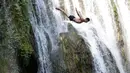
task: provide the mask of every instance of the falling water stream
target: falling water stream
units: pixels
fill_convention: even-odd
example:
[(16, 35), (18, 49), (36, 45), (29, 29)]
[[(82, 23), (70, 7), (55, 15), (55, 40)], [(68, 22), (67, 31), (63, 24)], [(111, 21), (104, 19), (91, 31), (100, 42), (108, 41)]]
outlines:
[[(75, 9), (75, 7), (77, 8), (81, 11), (82, 11), (86, 10), (83, 15), (88, 15), (85, 17), (88, 17), (92, 20), (88, 23), (83, 23), (79, 25), (74, 23), (71, 24), (78, 30), (80, 35), (91, 45), (90, 49), (94, 59), (93, 59), (95, 67), (95, 72), (98, 73), (125, 73), (124, 68), (123, 70), (122, 59), (119, 50), (118, 46), (117, 48), (115, 33), (113, 27), (114, 24), (112, 14), (111, 2), (108, 0), (104, 0), (100, 1), (96, 0), (89, 1), (91, 0), (83, 0), (83, 2), (84, 4), (81, 5), (87, 5), (82, 8), (81, 7), (78, 0), (72, 0), (72, 4)], [(113, 58), (112, 60), (114, 60), (116, 64), (115, 65), (117, 66), (113, 66), (113, 64), (110, 59)], [(88, 2), (89, 3), (84, 3), (84, 2)], [(88, 7), (89, 10), (87, 10)], [(91, 12), (91, 13), (89, 12), (90, 10)], [(101, 44), (102, 42), (104, 44)], [(84, 7), (85, 9), (83, 9)], [(100, 41), (101, 43), (99, 43)], [(106, 60), (107, 58), (107, 62)], [(107, 65), (108, 64), (110, 65)], [(119, 68), (116, 68), (117, 67)]]
[[(68, 31), (67, 30), (66, 27), (66, 22), (64, 21), (67, 21), (72, 24), (74, 28), (78, 31), (78, 33), (85, 41), (86, 42), (90, 44), (90, 50), (92, 54), (93, 58), (94, 72), (97, 73), (127, 73), (123, 65), (123, 63), (119, 48), (118, 49), (114, 27), (115, 23), (113, 14), (113, 10), (111, 2), (112, 0), (65, 0), (29, 0), (32, 2), (29, 7), (30, 11), (30, 20), (32, 24), (37, 44), (37, 47), (39, 67), (38, 73), (52, 73), (52, 63), (50, 59), (50, 53), (56, 53), (54, 52), (58, 50), (58, 39), (59, 33)], [(124, 29), (124, 34), (127, 47), (128, 48), (130, 47), (129, 45), (130, 41), (130, 34), (128, 33), (129, 29), (128, 24), (129, 26), (130, 21), (130, 17), (128, 8), (123, 1), (126, 1), (124, 0), (114, 0), (114, 4), (115, 3), (118, 10), (119, 15), (121, 24)], [(59, 11), (55, 10), (55, 7), (63, 7), (67, 14), (72, 14), (78, 17), (75, 11), (75, 7), (76, 8), (80, 11), (84, 18), (85, 17), (89, 17), (90, 19), (90, 21), (91, 22), (78, 24), (73, 22), (69, 22), (67, 18), (64, 18), (64, 17)], [(35, 12), (31, 11), (31, 9), (35, 9)], [(130, 54), (128, 49), (128, 55)], [(125, 33), (126, 31), (126, 35)]]
[(128, 7), (126, 3), (126, 0), (120, 0), (122, 1), (118, 0), (114, 0), (118, 9), (119, 17), (121, 24), (121, 25), (123, 29), (124, 38), (126, 42), (125, 43), (127, 47), (127, 55), (130, 63), (130, 56), (129, 58), (130, 54), (130, 48), (129, 50), (130, 46), (130, 32), (129, 34), (130, 28), (128, 27), (130, 27), (129, 23), (130, 25), (130, 13), (129, 15), (130, 11), (129, 12)]

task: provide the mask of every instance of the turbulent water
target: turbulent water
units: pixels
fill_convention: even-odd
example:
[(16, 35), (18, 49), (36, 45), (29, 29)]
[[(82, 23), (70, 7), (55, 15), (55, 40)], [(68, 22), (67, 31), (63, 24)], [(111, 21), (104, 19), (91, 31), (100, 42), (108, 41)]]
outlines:
[[(118, 13), (121, 25), (124, 38), (127, 49), (127, 55), (130, 62), (129, 55), (130, 55), (129, 50), (130, 44), (129, 46), (130, 40), (130, 35), (128, 31), (130, 30), (128, 26), (130, 22), (130, 17), (128, 7), (125, 3), (125, 0), (79, 0), (30, 0), (31, 2), (29, 7), (30, 11), (30, 20), (32, 24), (35, 35), (35, 36), (37, 43), (38, 51), (37, 49), (38, 55), (39, 68), (38, 73), (52, 73), (52, 63), (50, 59), (50, 53), (56, 54), (55, 53), (58, 49), (58, 37), (59, 33), (68, 31), (66, 29), (66, 22), (68, 19), (62, 15), (59, 11), (55, 10), (55, 7), (61, 7), (65, 10), (68, 15), (72, 14), (78, 17), (75, 11), (75, 7), (76, 8), (80, 11), (83, 16), (84, 17), (88, 17), (90, 18), (90, 22), (86, 23), (77, 24), (73, 22), (69, 22), (77, 29), (78, 33), (78, 34), (82, 36), (84, 40), (90, 44), (90, 50), (92, 54), (93, 58), (94, 72), (97, 73), (127, 73), (126, 69), (125, 69), (122, 57), (120, 52), (120, 48), (118, 47), (116, 37), (116, 33), (114, 28), (116, 25), (115, 26), (114, 14), (112, 4), (112, 2), (116, 5), (117, 9), (117, 13)], [(32, 9), (36, 10), (35, 11), (34, 13)]]

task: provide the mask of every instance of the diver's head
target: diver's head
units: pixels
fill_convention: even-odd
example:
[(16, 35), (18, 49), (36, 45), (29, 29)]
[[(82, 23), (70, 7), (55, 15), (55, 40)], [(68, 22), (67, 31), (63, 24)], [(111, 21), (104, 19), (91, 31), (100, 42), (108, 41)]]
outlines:
[(90, 18), (86, 18), (86, 22), (90, 21)]

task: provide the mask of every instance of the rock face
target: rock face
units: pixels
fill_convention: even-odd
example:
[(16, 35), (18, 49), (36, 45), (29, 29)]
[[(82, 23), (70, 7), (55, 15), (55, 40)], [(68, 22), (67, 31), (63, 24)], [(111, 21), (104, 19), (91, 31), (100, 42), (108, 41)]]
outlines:
[[(33, 31), (32, 30), (31, 24), (29, 20), (28, 8), (29, 0), (14, 0), (16, 1), (10, 0), (0, 0), (0, 73), (37, 73), (38, 66), (36, 56), (37, 55), (35, 51), (36, 51), (36, 45)], [(86, 44), (85, 43), (83, 39), (78, 35), (77, 34), (75, 30), (72, 26), (69, 26), (69, 32), (67, 33), (61, 33), (60, 36), (60, 45), (61, 47), (59, 51), (57, 52), (61, 54), (61, 60), (63, 61), (62, 66), (56, 65), (54, 63), (54, 73), (92, 73), (92, 58), (91, 54), (89, 50), (89, 46)], [(55, 59), (51, 59), (56, 61)], [(55, 52), (54, 54), (56, 54)], [(57, 60), (58, 62), (58, 59)]]
[[(92, 66), (93, 68), (92, 61), (92, 56), (89, 49), (89, 45), (87, 44), (85, 44), (84, 40), (78, 35), (77, 34), (75, 29), (70, 25), (68, 26), (69, 32), (65, 33), (61, 33), (60, 36), (60, 38), (61, 50), (65, 66), (64, 70), (65, 71), (61, 73), (65, 73), (93, 73)], [(56, 73), (60, 73), (61, 72), (58, 72)]]
[[(35, 58), (34, 54), (35, 54), (34, 50), (35, 46), (32, 46), (36, 43), (34, 43), (34, 39), (31, 25), (28, 18), (28, 11), (27, 7), (28, 1), (24, 0), (14, 0), (16, 1), (10, 0), (0, 0), (0, 73), (36, 73), (37, 69), (36, 59)], [(35, 68), (36, 71), (33, 71), (29, 69)]]

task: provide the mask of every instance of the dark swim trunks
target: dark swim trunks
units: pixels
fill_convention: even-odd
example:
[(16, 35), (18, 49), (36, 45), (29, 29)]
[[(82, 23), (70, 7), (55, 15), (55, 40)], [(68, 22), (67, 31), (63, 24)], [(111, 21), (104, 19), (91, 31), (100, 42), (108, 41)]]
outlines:
[(74, 21), (72, 20), (76, 17), (72, 15), (71, 14), (68, 18), (71, 20), (69, 21)]

